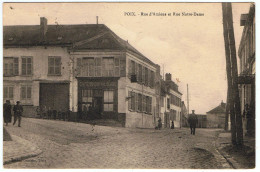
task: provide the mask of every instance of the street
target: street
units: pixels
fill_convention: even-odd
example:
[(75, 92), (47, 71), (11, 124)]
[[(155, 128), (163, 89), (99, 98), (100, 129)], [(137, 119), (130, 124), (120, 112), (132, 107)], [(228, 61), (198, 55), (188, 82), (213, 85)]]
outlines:
[(195, 136), (190, 134), (189, 128), (173, 129), (175, 130), (167, 129), (158, 130), (150, 129), (139, 129), (91, 125), (87, 124), (70, 122), (27, 118), (22, 118), (22, 128), (10, 125), (6, 128), (9, 133), (23, 138), (37, 145), (43, 152), (38, 156), (21, 161), (5, 165), (4, 168), (152, 168), (161, 169), (165, 168), (174, 169), (195, 169), (199, 168), (204, 169), (209, 169), (230, 168), (226, 161), (218, 152), (215, 147), (215, 139), (219, 130), (211, 129), (197, 129)]

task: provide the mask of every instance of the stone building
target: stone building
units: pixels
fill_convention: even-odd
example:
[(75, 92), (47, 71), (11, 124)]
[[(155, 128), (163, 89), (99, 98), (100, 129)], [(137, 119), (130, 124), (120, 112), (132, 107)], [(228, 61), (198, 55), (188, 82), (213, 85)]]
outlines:
[[(243, 131), (246, 133), (248, 129), (247, 124), (247, 122), (252, 134), (253, 132), (254, 134), (255, 126), (255, 90), (255, 72), (256, 74), (255, 65), (255, 6), (256, 5), (252, 4), (249, 10), (249, 14), (242, 14), (240, 20), (240, 25), (244, 27), (239, 47), (238, 53), (240, 65), (240, 73), (238, 79), (239, 89), (240, 93), (241, 111), (244, 114), (246, 104), (248, 105), (251, 111), (250, 115), (251, 117), (244, 115), (243, 116)], [(248, 120), (250, 121), (249, 123), (246, 121)]]
[(4, 26), (3, 30), (4, 46), (3, 54), (4, 58), (4, 100), (10, 99), (13, 105), (18, 99), (25, 106), (25, 116), (31, 116), (35, 115), (35, 109), (39, 106), (43, 106), (60, 111), (70, 111), (75, 115), (81, 116), (90, 111), (96, 114), (95, 118), (113, 119), (118, 120), (126, 127), (137, 127), (154, 128), (156, 119), (159, 115), (159, 83), (160, 67), (143, 55), (126, 41), (123, 40), (119, 37), (105, 25), (101, 24), (67, 25), (47, 25), (47, 18), (41, 17), (40, 25), (8, 26)]
[(181, 128), (181, 104), (182, 106), (181, 99), (182, 95), (179, 91), (178, 89), (178, 85), (174, 82), (172, 80), (171, 75), (170, 73), (166, 73), (165, 76), (166, 79), (165, 80), (161, 80), (161, 96), (160, 100), (161, 110), (160, 114), (164, 128), (171, 127), (172, 121), (174, 122), (174, 126), (179, 128), (180, 126)]
[(206, 113), (207, 114), (206, 119), (207, 117), (207, 127), (210, 128), (224, 128), (225, 126), (225, 119), (226, 107), (226, 103), (221, 102), (220, 105), (214, 108)]

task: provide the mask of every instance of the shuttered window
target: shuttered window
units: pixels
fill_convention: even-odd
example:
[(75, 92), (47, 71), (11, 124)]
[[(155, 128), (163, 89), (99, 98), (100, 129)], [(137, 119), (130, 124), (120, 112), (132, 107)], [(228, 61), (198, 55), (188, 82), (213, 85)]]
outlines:
[(119, 59), (117, 56), (114, 60), (115, 68), (115, 76), (120, 76), (120, 68), (119, 63), (120, 65), (119, 60)]
[(4, 96), (3, 94), (4, 99), (10, 99), (8, 100), (13, 99), (13, 97), (14, 93), (13, 95), (14, 87), (12, 86), (4, 86)]
[(32, 57), (22, 57), (22, 75), (32, 75)]
[(77, 58), (77, 64), (76, 75), (79, 76), (81, 75), (81, 72), (82, 60), (81, 58)]
[(3, 73), (4, 71), (4, 76), (10, 76), (19, 75), (19, 62), (18, 57), (4, 57), (3, 63), (4, 61), (3, 69), (4, 67)]
[(52, 56), (48, 58), (48, 75), (61, 75), (61, 57), (56, 57)]
[(21, 98), (22, 100), (27, 99), (31, 99), (32, 95), (32, 87), (28, 85), (23, 85), (25, 86), (21, 86)]

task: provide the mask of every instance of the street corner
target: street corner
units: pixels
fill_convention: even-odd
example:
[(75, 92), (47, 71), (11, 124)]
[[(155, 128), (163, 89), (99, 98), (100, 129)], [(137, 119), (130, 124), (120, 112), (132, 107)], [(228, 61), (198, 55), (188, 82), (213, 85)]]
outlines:
[(42, 150), (41, 150), (36, 146), (30, 142), (17, 136), (13, 135), (11, 135), (12, 141), (4, 141), (3, 144), (3, 165), (4, 165), (19, 161), (29, 158), (34, 157), (42, 153)]

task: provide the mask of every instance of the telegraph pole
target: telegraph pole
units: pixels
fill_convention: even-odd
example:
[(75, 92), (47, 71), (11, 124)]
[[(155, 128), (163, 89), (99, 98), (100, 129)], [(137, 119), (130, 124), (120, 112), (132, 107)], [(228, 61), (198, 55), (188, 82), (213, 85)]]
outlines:
[(230, 110), (231, 120), (231, 126), (232, 144), (237, 145), (243, 145), (243, 136), (242, 121), (240, 105), (239, 93), (237, 79), (238, 75), (237, 70), (237, 63), (236, 52), (234, 35), (232, 13), (232, 8), (231, 3), (222, 3), (223, 17), (223, 22), (224, 38), (225, 42), (226, 60), (226, 65), (228, 84), (228, 101)]
[(188, 83), (187, 85), (187, 105), (188, 115), (189, 113), (189, 96)]

